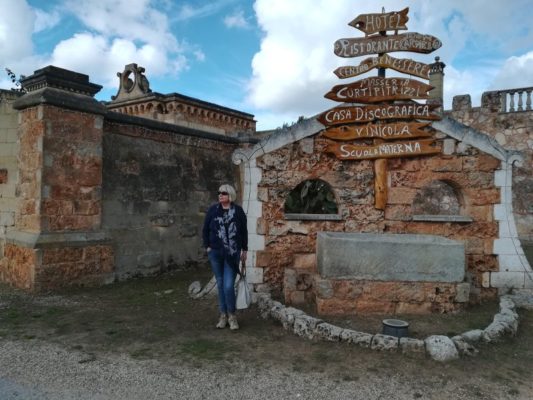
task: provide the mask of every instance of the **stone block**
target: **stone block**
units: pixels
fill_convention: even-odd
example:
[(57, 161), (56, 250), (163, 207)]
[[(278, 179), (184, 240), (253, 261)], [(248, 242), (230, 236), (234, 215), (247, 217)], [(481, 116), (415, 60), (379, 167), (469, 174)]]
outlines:
[(479, 352), (473, 345), (466, 341), (460, 336), (453, 336), (452, 340), (458, 351), (461, 356), (474, 356), (478, 354)]
[(381, 334), (377, 334), (373, 336), (370, 348), (373, 350), (384, 351), (397, 351), (399, 344), (399, 338), (394, 336), (387, 335)]
[(256, 251), (260, 250), (264, 250), (265, 246), (265, 237), (261, 235), (251, 234), (249, 234), (249, 238), (248, 243), (249, 250), (256, 250)]
[(341, 341), (360, 346), (361, 347), (369, 348), (372, 342), (373, 335), (348, 329), (344, 329), (341, 333), (339, 337)]
[(321, 324), (322, 320), (305, 315), (299, 315), (295, 316), (294, 327), (293, 329), (295, 334), (299, 336), (309, 338), (307, 339), (312, 339), (315, 337), (317, 324)]
[(493, 322), (484, 329), (483, 341), (489, 343), (496, 342), (500, 341), (503, 336), (508, 332), (509, 328), (506, 324), (499, 322)]
[(423, 340), (416, 339), (407, 337), (403, 337), (399, 339), (399, 348), (403, 354), (420, 353), (425, 353), (425, 344)]
[(459, 354), (457, 349), (454, 343), (449, 337), (441, 335), (433, 335), (425, 339), (426, 351), (430, 357), (437, 361), (444, 362), (451, 361), (459, 358)]
[(404, 302), (397, 302), (395, 309), (395, 313), (400, 314), (412, 314), (419, 315), (430, 314), (433, 306), (431, 302), (414, 303)]
[(299, 253), (301, 254), (295, 254), (294, 257), (294, 262), (293, 266), (298, 269), (303, 269), (314, 270), (316, 267), (316, 254), (314, 253), (303, 253), (305, 254)]
[(491, 272), (490, 275), (490, 287), (501, 288), (515, 288), (519, 289), (524, 287), (525, 283), (525, 276), (524, 272)]
[(483, 340), (484, 332), (483, 330), (479, 329), (474, 329), (476, 330), (471, 330), (463, 333), (460, 335), (466, 342), (471, 343), (475, 343), (479, 342)]
[(318, 270), (321, 276), (327, 278), (396, 281), (462, 282), (465, 274), (465, 252), (463, 243), (441, 237), (428, 235), (338, 233), (340, 232), (319, 232), (317, 240), (317, 260)]
[(327, 341), (339, 341), (343, 329), (334, 325), (324, 322), (317, 325), (315, 331), (315, 336)]
[(323, 279), (318, 276), (316, 276), (314, 285), (317, 297), (321, 298), (326, 299), (332, 298), (334, 293), (331, 281)]
[(246, 274), (247, 282), (250, 284), (258, 284), (263, 283), (263, 272), (264, 272), (263, 268), (247, 267), (246, 270)]
[(469, 301), (470, 289), (470, 283), (466, 282), (465, 282), (458, 284), (456, 287), (456, 291), (455, 302), (461, 303), (465, 303)]
[(256, 252), (256, 267), (267, 267), (271, 263), (272, 259), (273, 258), (272, 253), (266, 251), (260, 250)]
[(1, 169), (0, 170), (0, 184), (4, 184), (8, 182), (8, 170), (4, 168), (3, 168)]
[(358, 311), (358, 306), (356, 302), (352, 300), (352, 301), (333, 298), (316, 298), (317, 313), (320, 315), (339, 315), (356, 314)]

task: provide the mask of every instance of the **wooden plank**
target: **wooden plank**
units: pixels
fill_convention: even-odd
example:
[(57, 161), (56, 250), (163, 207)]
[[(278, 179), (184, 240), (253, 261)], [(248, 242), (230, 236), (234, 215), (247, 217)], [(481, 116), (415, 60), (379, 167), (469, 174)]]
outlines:
[(336, 101), (344, 102), (371, 103), (394, 100), (429, 99), (427, 92), (433, 88), (433, 87), (422, 82), (406, 78), (394, 78), (370, 77), (348, 84), (335, 85), (329, 92), (325, 94), (326, 98)]
[(387, 159), (381, 158), (375, 160), (374, 165), (374, 200), (375, 208), (381, 210), (385, 210), (387, 202), (388, 192), (388, 188), (387, 169), (388, 164)]
[(425, 35), (412, 32), (395, 35), (385, 36), (377, 36), (361, 38), (343, 38), (336, 41), (334, 45), (334, 53), (338, 56), (347, 58), (361, 56), (369, 54), (376, 54), (403, 51), (407, 51), (427, 54), (436, 50), (442, 46), (441, 40), (431, 35)]
[(351, 78), (367, 72), (375, 68), (389, 68), (399, 72), (419, 77), (425, 79), (429, 79), (430, 66), (426, 64), (410, 59), (405, 59), (395, 58), (387, 54), (383, 54), (382, 56), (376, 57), (368, 57), (357, 66), (344, 66), (337, 68), (334, 72), (340, 79)]
[(331, 127), (324, 131), (323, 135), (328, 138), (336, 140), (351, 140), (377, 138), (389, 140), (424, 137), (432, 137), (431, 133), (423, 130), (421, 130), (431, 124), (428, 122), (397, 122), (393, 123), (371, 123), (363, 125), (345, 125), (338, 127)]
[(374, 33), (395, 30), (407, 30), (407, 26), (405, 25), (409, 19), (408, 15), (409, 8), (407, 7), (400, 11), (385, 13), (361, 14), (348, 24), (368, 35)]
[(363, 160), (384, 158), (398, 158), (419, 156), (424, 155), (437, 154), (441, 152), (441, 148), (437, 146), (436, 140), (415, 140), (413, 141), (383, 143), (370, 146), (360, 146), (349, 144), (343, 144), (336, 142), (329, 143), (326, 150), (327, 152), (335, 154), (338, 159), (349, 160)]
[(381, 104), (361, 106), (355, 106), (335, 107), (321, 114), (317, 119), (321, 123), (326, 126), (342, 125), (344, 124), (370, 122), (377, 120), (400, 119), (440, 120), (442, 118), (437, 114), (431, 112), (439, 107), (439, 105), (433, 104), (420, 104), (413, 101), (411, 102), (405, 102), (390, 104)]

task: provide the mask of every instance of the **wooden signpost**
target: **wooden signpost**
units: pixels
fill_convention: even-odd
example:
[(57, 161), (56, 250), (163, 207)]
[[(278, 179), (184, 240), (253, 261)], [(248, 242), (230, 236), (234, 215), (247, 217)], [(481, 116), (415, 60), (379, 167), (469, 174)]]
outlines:
[(437, 154), (441, 151), (434, 140), (417, 140), (415, 141), (394, 142), (377, 144), (372, 146), (360, 146), (348, 144), (341, 144), (334, 142), (328, 145), (328, 152), (334, 153), (339, 159), (350, 160), (378, 159), (383, 158), (388, 158), (409, 157), (432, 154)]
[(429, 79), (429, 73), (430, 69), (429, 65), (409, 59), (401, 59), (392, 57), (387, 54), (385, 54), (379, 57), (370, 57), (361, 62), (358, 66), (345, 66), (337, 68), (334, 72), (339, 78), (343, 79), (357, 76), (367, 72), (375, 68), (389, 68), (407, 74), (416, 76), (425, 79)]
[(415, 80), (403, 78), (389, 78), (373, 77), (360, 80), (350, 84), (338, 85), (334, 87), (324, 96), (334, 101), (369, 103), (393, 100), (428, 99), (428, 93), (433, 87), (422, 82)]
[(345, 141), (357, 139), (370, 139), (377, 138), (385, 140), (393, 140), (409, 138), (431, 137), (431, 133), (423, 130), (430, 123), (414, 122), (396, 122), (392, 123), (371, 123), (364, 125), (344, 125), (337, 127), (330, 127), (322, 134), (331, 139)]
[(407, 15), (410, 8), (406, 8), (398, 12), (363, 14), (359, 15), (352, 21), (348, 25), (358, 29), (368, 35), (374, 33), (383, 31), (402, 30), (407, 30), (406, 24), (409, 19)]
[[(432, 133), (426, 130), (430, 122), (410, 122), (414, 120), (440, 120), (440, 116), (433, 111), (440, 105), (420, 104), (412, 99), (427, 99), (432, 86), (416, 80), (404, 78), (385, 78), (385, 69), (389, 68), (403, 73), (429, 80), (430, 66), (410, 59), (392, 58), (386, 53), (404, 51), (428, 54), (441, 47), (442, 43), (434, 36), (415, 33), (406, 33), (398, 34), (398, 30), (406, 30), (409, 8), (395, 12), (359, 15), (348, 24), (365, 33), (365, 38), (346, 38), (337, 40), (334, 45), (334, 52), (337, 56), (348, 58), (377, 53), (377, 57), (369, 57), (356, 66), (345, 66), (337, 68), (334, 72), (341, 79), (358, 76), (375, 68), (379, 68), (378, 77), (370, 77), (346, 84), (335, 86), (324, 96), (332, 100), (347, 103), (363, 103), (363, 105), (355, 105), (335, 107), (321, 114), (317, 120), (327, 127), (323, 134), (327, 138), (342, 142), (330, 142), (326, 150), (342, 160), (374, 160), (374, 182), (375, 208), (384, 210), (387, 203), (387, 159), (437, 154), (441, 152), (440, 144), (432, 138)], [(362, 143), (358, 145), (347, 143), (348, 140), (372, 139), (373, 145)], [(387, 31), (394, 31), (393, 35), (387, 36)]]
[(417, 33), (405, 33), (396, 35), (359, 38), (344, 38), (336, 41), (334, 47), (334, 52), (337, 56), (346, 58), (381, 53), (405, 51), (429, 54), (442, 46), (442, 44), (436, 37), (429, 35), (424, 35)]

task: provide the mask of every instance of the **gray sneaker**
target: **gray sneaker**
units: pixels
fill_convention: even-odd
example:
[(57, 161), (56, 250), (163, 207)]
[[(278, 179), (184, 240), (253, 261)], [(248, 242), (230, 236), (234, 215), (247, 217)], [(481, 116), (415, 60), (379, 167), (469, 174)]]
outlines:
[(230, 314), (228, 320), (230, 328), (230, 330), (238, 330), (239, 328), (239, 324), (238, 324), (236, 316), (234, 314)]
[(225, 328), (227, 324), (228, 320), (227, 315), (225, 314), (221, 314), (219, 318), (217, 325), (216, 323), (216, 328), (221, 329)]

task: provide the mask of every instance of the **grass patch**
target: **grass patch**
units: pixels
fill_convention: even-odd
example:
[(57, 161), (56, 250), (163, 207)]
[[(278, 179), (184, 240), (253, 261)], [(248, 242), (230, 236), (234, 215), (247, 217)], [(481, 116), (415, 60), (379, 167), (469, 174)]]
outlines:
[(196, 359), (205, 360), (223, 360), (228, 355), (234, 353), (235, 349), (232, 346), (225, 342), (208, 339), (196, 339), (194, 340), (188, 341), (180, 345), (180, 350), (181, 354), (189, 356)]

